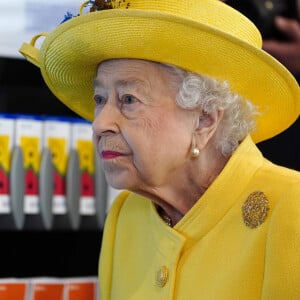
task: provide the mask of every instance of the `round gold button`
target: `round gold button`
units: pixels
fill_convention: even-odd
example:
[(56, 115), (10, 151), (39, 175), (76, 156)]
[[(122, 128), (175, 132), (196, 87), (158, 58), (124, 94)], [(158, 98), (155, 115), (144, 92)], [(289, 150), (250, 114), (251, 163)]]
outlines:
[(162, 287), (164, 287), (168, 280), (168, 274), (169, 276), (168, 268), (166, 266), (162, 266), (156, 273), (156, 282), (157, 286)]

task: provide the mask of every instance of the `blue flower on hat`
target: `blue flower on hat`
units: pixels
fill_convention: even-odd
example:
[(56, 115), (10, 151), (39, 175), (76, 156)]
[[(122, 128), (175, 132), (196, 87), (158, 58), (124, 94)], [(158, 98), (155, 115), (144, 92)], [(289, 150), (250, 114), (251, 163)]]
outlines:
[[(75, 17), (80, 16), (81, 13), (76, 14), (78, 15), (74, 15), (70, 12), (68, 12), (64, 15), (64, 19), (62, 20), (60, 24), (61, 24)], [(82, 6), (81, 7), (81, 11), (82, 9), (82, 8), (86, 7), (91, 6), (90, 10), (91, 12), (92, 7), (96, 6), (95, 5), (95, 1), (94, 0), (91, 0), (84, 2)]]
[(61, 21), (60, 25), (61, 24), (73, 18), (74, 17), (78, 16), (79, 14), (75, 16), (71, 13), (69, 12), (68, 12), (64, 15), (64, 19)]

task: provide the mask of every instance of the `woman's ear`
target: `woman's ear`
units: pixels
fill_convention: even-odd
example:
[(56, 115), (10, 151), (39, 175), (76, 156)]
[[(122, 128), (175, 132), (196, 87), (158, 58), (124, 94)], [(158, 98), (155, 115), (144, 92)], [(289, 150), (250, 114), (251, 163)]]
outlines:
[(199, 116), (198, 121), (197, 127), (195, 131), (196, 140), (197, 140), (196, 144), (199, 149), (204, 149), (205, 147), (208, 143), (215, 133), (219, 125), (224, 113), (223, 111), (215, 111), (210, 113), (201, 112), (203, 113)]

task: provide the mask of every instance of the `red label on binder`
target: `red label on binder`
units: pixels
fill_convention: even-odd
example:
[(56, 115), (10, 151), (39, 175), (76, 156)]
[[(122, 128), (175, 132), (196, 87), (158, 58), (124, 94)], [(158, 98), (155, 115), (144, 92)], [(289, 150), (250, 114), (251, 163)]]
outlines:
[(9, 180), (10, 158), (9, 140), (9, 136), (0, 135), (0, 194), (4, 195), (8, 195), (9, 193)]
[(81, 192), (82, 196), (94, 196), (94, 177), (87, 171), (85, 171), (81, 173)]
[(28, 195), (38, 195), (39, 183), (38, 176), (32, 168), (28, 168), (25, 172), (25, 194)]
[(9, 193), (9, 177), (7, 173), (0, 167), (0, 195), (8, 195)]
[(3, 300), (25, 300), (26, 298), (26, 283), (1, 283), (0, 286), (0, 299)]
[(53, 175), (54, 177), (54, 195), (65, 195), (66, 191), (66, 185), (65, 176), (59, 174), (58, 170), (54, 169)]
[(91, 282), (80, 282), (76, 283), (69, 283), (67, 286), (67, 299), (70, 300), (94, 300), (96, 299), (95, 290), (95, 283)]
[(35, 283), (33, 289), (33, 295), (32, 300), (63, 300), (64, 284), (55, 283), (51, 284), (43, 283)]

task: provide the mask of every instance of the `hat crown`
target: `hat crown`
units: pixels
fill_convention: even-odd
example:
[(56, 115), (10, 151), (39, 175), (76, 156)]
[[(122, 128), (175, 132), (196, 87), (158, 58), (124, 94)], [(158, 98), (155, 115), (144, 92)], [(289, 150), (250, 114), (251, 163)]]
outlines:
[[(247, 18), (238, 11), (218, 0), (181, 0), (179, 1), (169, 0), (112, 0), (112, 8), (128, 9), (147, 10), (161, 11), (162, 12), (171, 14), (181, 18), (189, 19), (200, 23), (233, 36), (253, 46), (260, 48), (262, 47), (262, 38), (260, 33), (256, 26)], [(219, 12), (222, 11), (222, 17)]]
[[(252, 101), (262, 113), (257, 116), (257, 130), (251, 135), (256, 143), (280, 133), (294, 122), (299, 115), (300, 107), (300, 92), (298, 84), (285, 67), (261, 49), (262, 41), (261, 35), (253, 23), (239, 12), (219, 0), (89, 0), (81, 5), (79, 15), (67, 14), (65, 20), (45, 38), (40, 49), (35, 48), (36, 37), (28, 44), (24, 43), (20, 51), (30, 61), (40, 67), (44, 80), (55, 95), (70, 108), (83, 117), (93, 121), (94, 115), (93, 87), (91, 83), (95, 77), (99, 63), (106, 60), (120, 58), (149, 60), (173, 65), (189, 71), (228, 81), (232, 91)], [(91, 11), (85, 14), (87, 8)]]

